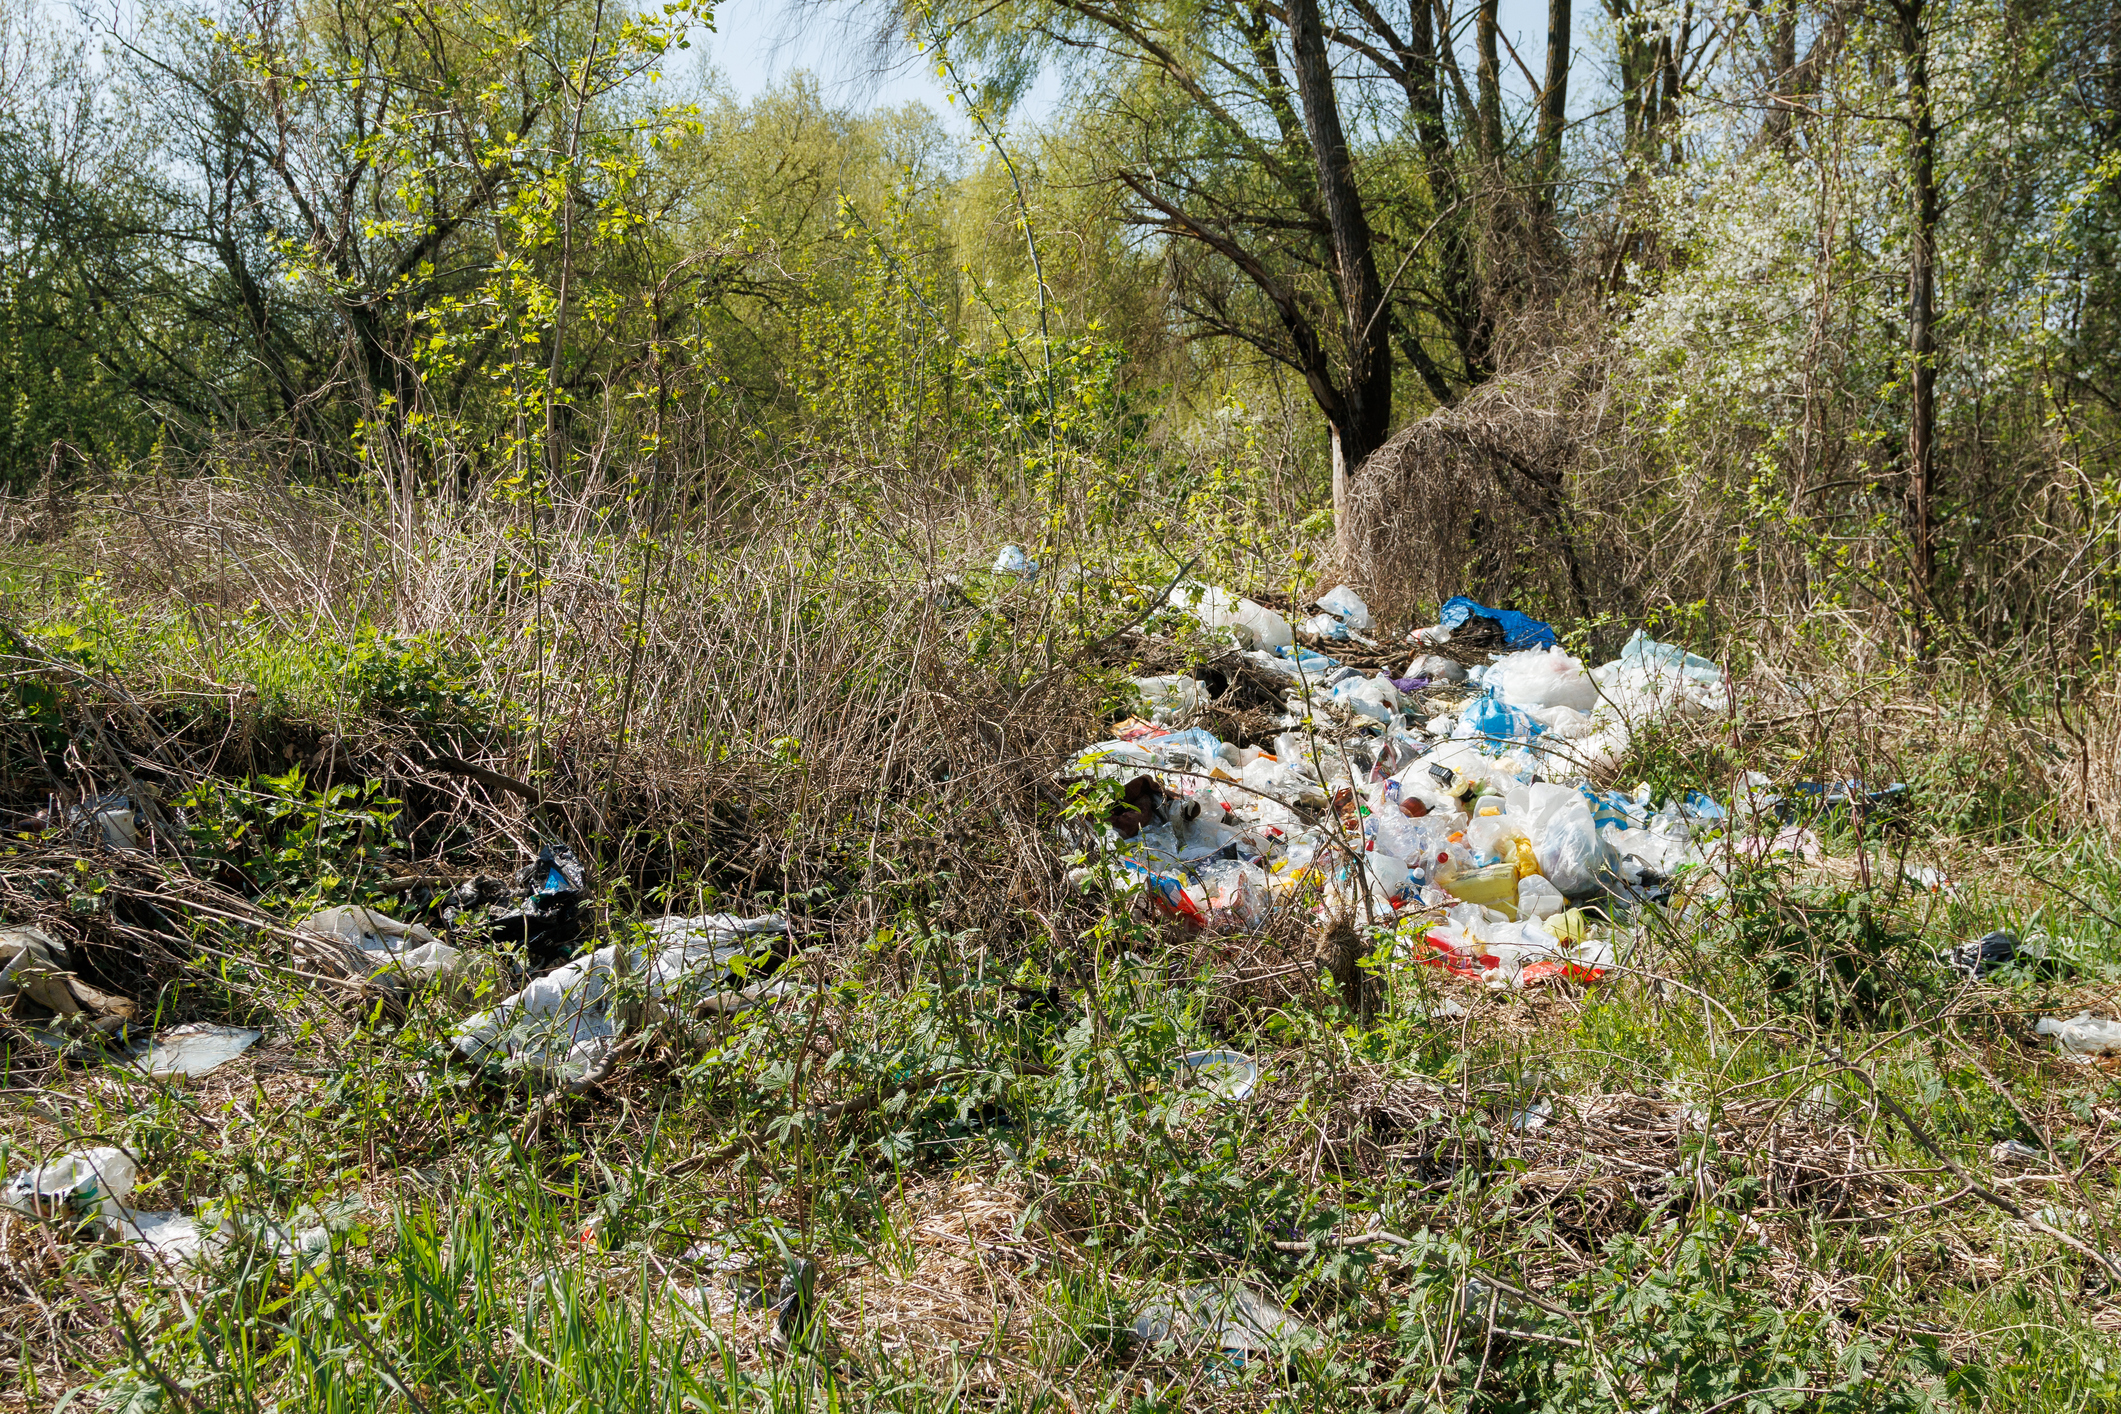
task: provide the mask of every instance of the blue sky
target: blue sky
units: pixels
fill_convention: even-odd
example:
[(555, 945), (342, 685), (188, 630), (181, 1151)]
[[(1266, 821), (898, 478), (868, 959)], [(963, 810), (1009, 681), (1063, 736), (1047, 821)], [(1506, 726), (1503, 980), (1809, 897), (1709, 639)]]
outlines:
[[(819, 79), (826, 101), (861, 108), (921, 101), (948, 117), (952, 113), (942, 81), (906, 48), (899, 50), (900, 63), (879, 74), (867, 31), (852, 29), (835, 15), (820, 16), (814, 7), (801, 14), (785, 0), (725, 0), (715, 8), (716, 32), (696, 40), (739, 96), (752, 97), (795, 71), (808, 70)], [(1542, 0), (1500, 0), (1501, 29), (1536, 74), (1544, 64), (1546, 8)], [(1061, 95), (1054, 79), (1043, 76), (1019, 108), (1014, 122), (1036, 121), (1052, 108)], [(1580, 52), (1572, 79), (1572, 97), (1588, 91), (1593, 81)], [(1574, 27), (1579, 48), (1584, 43), (1586, 13), (1578, 13)], [(1590, 0), (1575, 0), (1574, 9), (1588, 13)], [(1516, 72), (1505, 56), (1505, 75)], [(950, 125), (963, 131), (961, 117)]]

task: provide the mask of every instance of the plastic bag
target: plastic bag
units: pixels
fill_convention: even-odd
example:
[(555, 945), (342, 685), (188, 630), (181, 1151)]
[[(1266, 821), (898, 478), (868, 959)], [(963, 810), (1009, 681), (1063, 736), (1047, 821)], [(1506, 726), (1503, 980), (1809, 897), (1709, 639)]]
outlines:
[(1039, 563), (1030, 557), (1022, 547), (1014, 544), (1005, 544), (999, 551), (992, 568), (994, 573), (1006, 574), (1025, 579), (1035, 578), (1039, 571)]
[(1389, 680), (1382, 678), (1358, 678), (1343, 682), (1333, 690), (1334, 699), (1351, 710), (1380, 721), (1390, 722), (1400, 703), (1400, 694)]
[(1426, 678), (1432, 681), (1454, 683), (1466, 681), (1468, 676), (1466, 668), (1454, 660), (1440, 655), (1417, 655), (1410, 662), (1403, 676), (1414, 678)]
[(1505, 813), (1518, 822), (1527, 835), (1536, 841), (1550, 822), (1563, 810), (1582, 799), (1580, 792), (1570, 787), (1548, 782), (1539, 782), (1527, 785), (1515, 785), (1505, 790)]
[(1516, 840), (1528, 837), (1520, 822), (1506, 814), (1479, 815), (1470, 822), (1464, 831), (1466, 844), (1476, 853), (1514, 862), (1515, 854), (1514, 844)]
[(1262, 758), (1246, 766), (1241, 777), (1241, 784), (1249, 790), (1287, 804), (1323, 798), (1323, 791), (1317, 782), (1279, 762)]
[(1587, 714), (1598, 702), (1597, 687), (1580, 661), (1555, 648), (1506, 655), (1490, 667), (1485, 681), (1497, 689), (1504, 702), (1523, 708), (1567, 707)]
[[(1464, 596), (1455, 596), (1443, 605), (1439, 614), (1439, 627), (1448, 630), (1459, 629), (1475, 616), (1495, 621), (1502, 627), (1505, 647), (1513, 650), (1552, 646), (1558, 641), (1550, 625), (1517, 611), (1488, 608)], [(1449, 641), (1447, 636), (1429, 641)]]
[(1342, 642), (1350, 640), (1350, 630), (1342, 621), (1328, 614), (1317, 614), (1298, 624), (1298, 631), (1306, 635)]
[(2083, 1013), (2067, 1022), (2054, 1018), (2043, 1018), (2034, 1027), (2037, 1034), (2055, 1037), (2059, 1049), (2069, 1054), (2089, 1056), (2121, 1052), (2121, 1022), (2091, 1017), (2090, 1013)]
[(1366, 605), (1353, 590), (1344, 585), (1333, 588), (1317, 600), (1319, 607), (1332, 615), (1353, 632), (1368, 633), (1373, 626), (1373, 619)]
[(1230, 627), (1246, 645), (1274, 649), (1293, 645), (1294, 639), (1290, 625), (1282, 616), (1253, 601), (1234, 596), (1218, 588), (1196, 584), (1182, 584), (1171, 593), (1170, 600), (1174, 606), (1192, 613), (1205, 627)]
[(130, 1192), (138, 1176), (138, 1164), (121, 1150), (109, 1146), (71, 1152), (56, 1161), (11, 1176), (0, 1191), (0, 1204), (25, 1214), (47, 1218), (70, 1216), (78, 1219), (99, 1218), (113, 1221), (123, 1216), (123, 1200)]
[(1495, 742), (1528, 741), (1545, 730), (1523, 710), (1508, 705), (1495, 697), (1483, 696), (1476, 699), (1464, 709), (1451, 735), (1458, 739), (1482, 739)]
[(1180, 719), (1200, 710), (1207, 704), (1208, 698), (1204, 686), (1192, 676), (1171, 675), (1136, 678), (1131, 682), (1154, 721), (1161, 723)]
[(1602, 878), (1613, 871), (1611, 853), (1599, 834), (1588, 805), (1579, 795), (1573, 803), (1554, 812), (1534, 841), (1540, 872), (1565, 896), (1576, 897), (1599, 889)]
[(1567, 909), (1566, 898), (1543, 875), (1533, 874), (1520, 879), (1518, 885), (1518, 910), (1520, 917), (1544, 920)]
[(1381, 849), (1365, 851), (1363, 857), (1374, 887), (1386, 898), (1397, 899), (1404, 897), (1407, 892), (1411, 877), (1408, 862), (1402, 857)]
[(1255, 929), (1265, 922), (1272, 906), (1266, 872), (1257, 865), (1231, 861), (1207, 866), (1200, 871), (1201, 888), (1206, 892), (1206, 913), (1211, 922), (1227, 927)]

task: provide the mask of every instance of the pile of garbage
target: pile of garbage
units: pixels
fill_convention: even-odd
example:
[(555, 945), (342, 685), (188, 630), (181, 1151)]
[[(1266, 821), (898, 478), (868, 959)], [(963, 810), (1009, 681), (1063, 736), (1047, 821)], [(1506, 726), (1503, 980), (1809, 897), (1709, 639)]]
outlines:
[[(1727, 706), (1731, 686), (1718, 664), (1636, 632), (1614, 661), (1591, 669), (1562, 650), (1549, 624), (1459, 597), (1444, 605), (1438, 623), (1408, 635), (1416, 651), (1401, 674), (1357, 668), (1303, 643), (1283, 615), (1210, 586), (1180, 584), (1170, 600), (1284, 685), (1279, 730), (1270, 742), (1225, 742), (1199, 724), (1209, 703), (1208, 684), (1188, 675), (1135, 678), (1142, 709), (1073, 760), (1066, 779), (1089, 792), (1101, 837), (1075, 876), (1080, 884), (1141, 895), (1161, 912), (1199, 925), (1252, 931), (1290, 907), (1393, 938), (1407, 954), (1493, 987), (1520, 987), (1557, 975), (1593, 980), (1614, 965), (1610, 920), (1633, 904), (1665, 897), (1711, 838), (1742, 824), (1756, 850), (1802, 847), (1774, 825), (1779, 802), (1761, 777), (1748, 777), (1729, 806), (1696, 792), (1658, 802), (1646, 784), (1627, 794), (1594, 788), (1592, 775), (1612, 769), (1647, 722)], [(1374, 646), (1375, 621), (1357, 593), (1343, 585), (1320, 597), (1302, 638)]]

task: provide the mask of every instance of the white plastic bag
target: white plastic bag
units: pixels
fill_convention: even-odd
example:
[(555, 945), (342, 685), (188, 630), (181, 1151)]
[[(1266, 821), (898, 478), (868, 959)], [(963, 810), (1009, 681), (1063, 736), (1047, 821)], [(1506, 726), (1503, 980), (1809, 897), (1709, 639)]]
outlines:
[(1613, 867), (1610, 852), (1599, 834), (1588, 803), (1578, 796), (1574, 802), (1552, 813), (1535, 839), (1535, 850), (1541, 873), (1564, 895), (1574, 897), (1594, 892)]
[(1410, 818), (1394, 808), (1388, 807), (1370, 817), (1378, 849), (1417, 864), (1425, 864), (1434, 860), (1436, 842), (1443, 837), (1434, 833), (1424, 819)]
[(1014, 544), (1004, 544), (998, 552), (992, 568), (994, 573), (1006, 574), (1025, 579), (1035, 578), (1039, 571), (1039, 563), (1030, 557), (1022, 547)]
[(1505, 703), (1522, 708), (1568, 707), (1587, 714), (1598, 701), (1598, 689), (1581, 662), (1556, 648), (1510, 654), (1494, 662), (1485, 678), (1490, 684), (1497, 685)]
[(1477, 853), (1496, 857), (1506, 861), (1515, 861), (1515, 841), (1529, 837), (1521, 823), (1507, 813), (1475, 817), (1464, 831), (1466, 844)]
[(1438, 655), (1416, 655), (1410, 662), (1403, 676), (1413, 678), (1425, 678), (1435, 681), (1455, 683), (1467, 681), (1468, 675), (1466, 668), (1452, 659)]
[(2090, 1013), (2082, 1013), (2074, 1019), (2063, 1021), (2053, 1018), (2042, 1018), (2034, 1028), (2038, 1034), (2054, 1037), (2059, 1049), (2068, 1054), (2090, 1056), (2121, 1052), (2121, 1022), (2091, 1017)]
[(1399, 706), (1400, 694), (1390, 681), (1381, 678), (1351, 679), (1340, 684), (1333, 691), (1334, 700), (1351, 710), (1380, 721), (1389, 722)]
[(1244, 646), (1272, 649), (1292, 645), (1295, 640), (1290, 625), (1282, 616), (1250, 600), (1234, 596), (1221, 589), (1197, 584), (1181, 584), (1173, 592), (1169, 600), (1174, 606), (1192, 613), (1206, 628), (1227, 627), (1236, 632)]
[(1527, 835), (1536, 842), (1552, 819), (1573, 803), (1582, 802), (1581, 793), (1570, 787), (1550, 782), (1538, 782), (1527, 785), (1515, 785), (1505, 790), (1505, 813), (1518, 822)]
[(1317, 601), (1320, 608), (1333, 615), (1351, 631), (1359, 633), (1368, 633), (1373, 625), (1373, 619), (1366, 605), (1353, 590), (1343, 585), (1330, 590)]
[(1328, 614), (1318, 614), (1304, 620), (1298, 627), (1298, 631), (1306, 635), (1337, 641), (1346, 641), (1349, 637), (1349, 630), (1342, 621)]
[(1154, 722), (1163, 723), (1175, 721), (1201, 710), (1208, 701), (1204, 686), (1195, 678), (1183, 674), (1132, 678), (1132, 683)]
[(1249, 790), (1285, 804), (1294, 804), (1306, 800), (1323, 798), (1323, 792), (1316, 782), (1276, 761), (1259, 759), (1244, 768), (1240, 783)]
[(1565, 910), (1567, 906), (1566, 898), (1543, 875), (1533, 874), (1520, 879), (1518, 887), (1518, 911), (1521, 917), (1543, 920)]
[(138, 1177), (138, 1165), (124, 1152), (110, 1146), (73, 1151), (50, 1163), (13, 1175), (0, 1190), (0, 1204), (26, 1214), (47, 1218), (71, 1216), (82, 1219), (97, 1217), (114, 1221), (123, 1215), (123, 1201)]
[(1405, 859), (1380, 848), (1366, 851), (1363, 857), (1370, 874), (1373, 887), (1385, 898), (1399, 898), (1405, 896), (1410, 880), (1409, 864)]

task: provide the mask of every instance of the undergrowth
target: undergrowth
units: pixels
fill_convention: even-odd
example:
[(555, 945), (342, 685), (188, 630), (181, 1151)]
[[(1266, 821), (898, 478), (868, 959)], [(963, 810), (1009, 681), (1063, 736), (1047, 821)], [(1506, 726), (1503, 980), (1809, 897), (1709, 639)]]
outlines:
[[(1903, 793), (1761, 824), (1811, 834), (1803, 861), (1723, 862), (1629, 922), (1613, 973), (1518, 994), (1470, 990), (1386, 940), (1367, 955), (1363, 997), (1338, 992), (1302, 917), (1251, 935), (1189, 932), (1069, 880), (1084, 812), (1050, 782), (1068, 752), (1106, 732), (1172, 556), (1116, 543), (1027, 585), (982, 568), (1008, 527), (968, 511), (950, 548), (916, 555), (864, 525), (751, 528), (667, 559), (645, 584), (593, 551), (481, 600), (364, 572), (318, 617), (301, 595), (219, 610), (211, 594), (111, 576), (8, 598), (27, 640), (8, 683), (6, 918), (54, 928), (155, 1023), (228, 1021), (268, 1032), (252, 1057), (187, 1087), (48, 1051), (8, 1028), (7, 1167), (99, 1142), (139, 1158), (141, 1207), (228, 1215), (238, 1236), (196, 1274), (153, 1272), (124, 1250), (5, 1220), (15, 1405), (206, 1410), (683, 1409), (2080, 1409), (2118, 1407), (2112, 1180), (2121, 1098), (2107, 1069), (2040, 1051), (2030, 1021), (2108, 1008), (2121, 970), (2121, 888), (2109, 851), (1967, 681), (1942, 712), (1814, 656), (1799, 702), (1759, 641), (1744, 703), (1726, 717), (1642, 736), (1612, 780), (1728, 799), (1745, 774)], [(543, 840), (569, 841), (595, 868), (592, 939), (663, 911), (787, 909), (796, 926), (782, 1003), (736, 1013), (644, 1012), (622, 1069), (583, 1097), (539, 1091), (465, 1065), (451, 1035), (499, 992), (492, 978), (350, 1003), (301, 974), (273, 928), (328, 903), (431, 909), (401, 879), (507, 873)], [(1242, 1282), (1305, 1325), (1287, 1349), (1243, 1354), (1136, 1336), (1135, 1316), (1177, 1286)], [(37, 812), (65, 789), (112, 788), (116, 762), (183, 828), (187, 859), (112, 856)], [(1998, 926), (2044, 943), (2044, 960), (1967, 980), (1938, 951)], [(1183, 1085), (1174, 1058), (1217, 1048), (1257, 1058), (1259, 1089), (1230, 1105)], [(429, 547), (434, 574), (510, 583), (506, 568), (450, 566), (471, 539)], [(274, 1227), (326, 1234), (300, 1261), (274, 1251)], [(516, 780), (522, 791), (434, 766), (445, 756)], [(811, 1293), (791, 1319), (774, 1310), (785, 1281)]]

